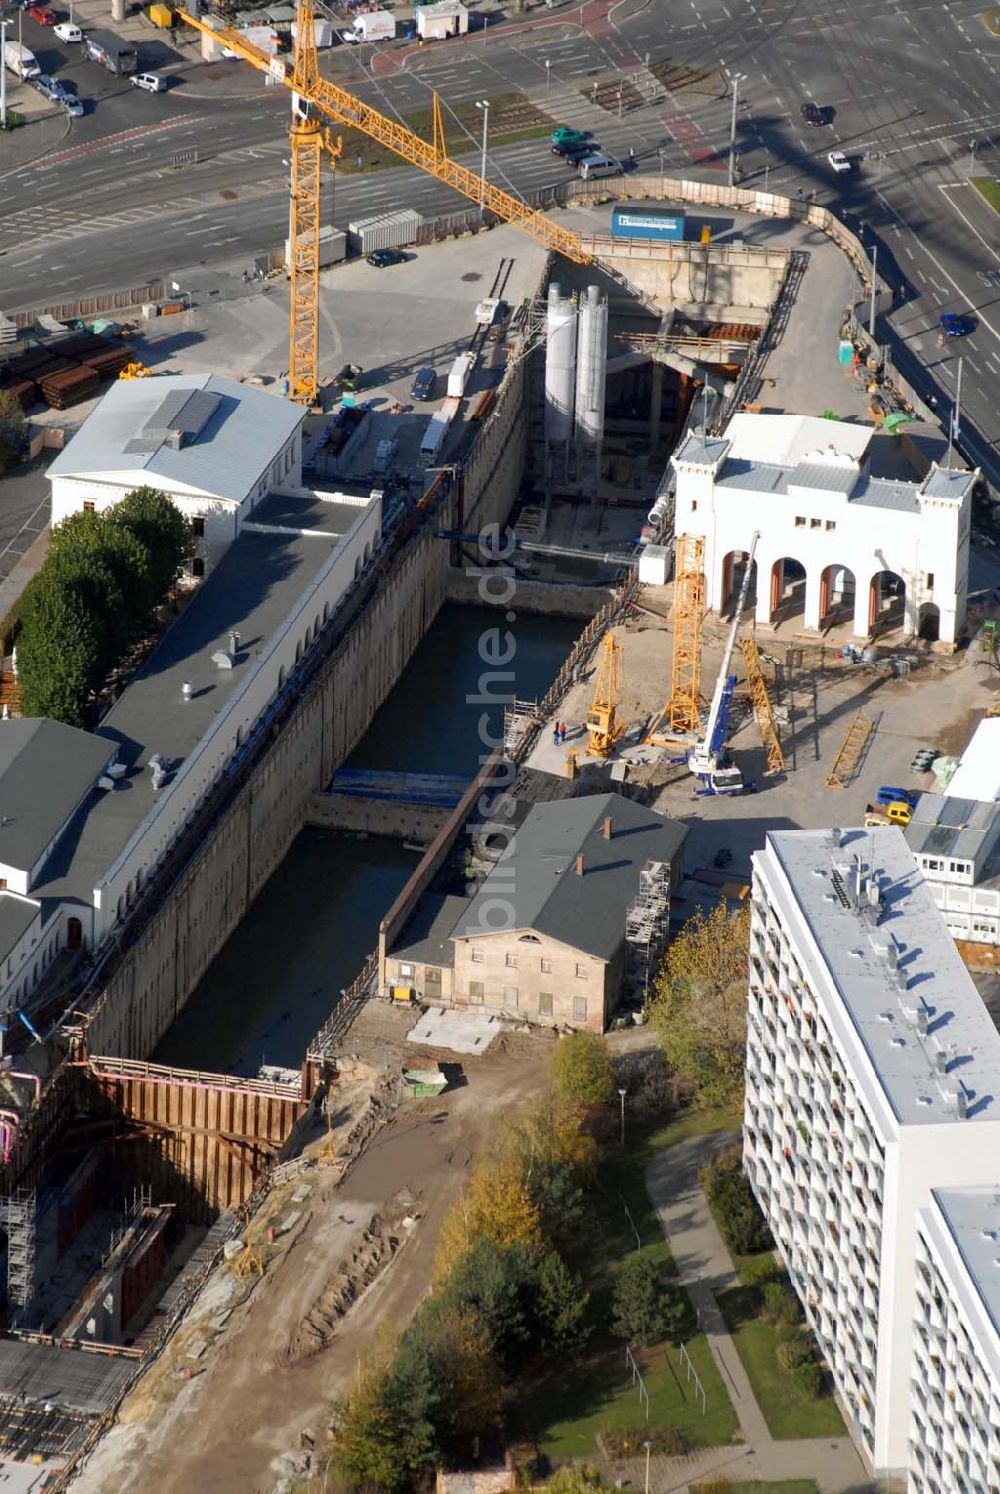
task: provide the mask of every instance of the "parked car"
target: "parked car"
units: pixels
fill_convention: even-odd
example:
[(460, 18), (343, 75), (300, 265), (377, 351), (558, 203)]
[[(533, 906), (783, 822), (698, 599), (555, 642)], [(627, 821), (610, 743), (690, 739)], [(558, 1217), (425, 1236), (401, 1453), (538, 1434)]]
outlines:
[(58, 18), (48, 5), (42, 4), (37, 4), (29, 7), (27, 13), (37, 24), (44, 26), (55, 26)]
[(70, 118), (78, 118), (83, 116), (85, 112), (84, 104), (77, 98), (67, 94), (62, 97), (61, 102), (62, 106)]
[(910, 765), (910, 771), (914, 773), (929, 773), (934, 762), (940, 754), (936, 749), (922, 748), (917, 751)]
[(56, 102), (61, 102), (66, 95), (66, 90), (63, 84), (50, 75), (40, 73), (33, 80), (33, 86), (47, 98)]
[(959, 337), (967, 335), (970, 330), (970, 325), (967, 317), (958, 313), (942, 313), (939, 318), (939, 325), (943, 333), (948, 337)]
[(436, 388), (437, 378), (436, 371), (432, 368), (423, 368), (415, 375), (410, 392), (411, 398), (417, 401), (425, 402), (432, 399)]
[(583, 143), (590, 138), (590, 132), (568, 127), (558, 127), (551, 132), (550, 138), (553, 145), (566, 145)]
[(167, 86), (166, 79), (161, 75), (155, 73), (145, 72), (132, 75), (131, 80), (132, 86), (151, 93), (159, 93), (165, 91)]
[(842, 151), (836, 150), (828, 153), (828, 160), (829, 164), (835, 173), (840, 174), (850, 173), (852, 168), (848, 158)]
[(920, 796), (920, 792), (910, 791), (902, 788), (886, 785), (879, 788), (875, 801), (880, 805), (887, 805), (894, 802), (901, 802), (909, 805), (911, 809), (915, 809)]
[(407, 255), (398, 250), (387, 248), (377, 250), (367, 257), (367, 264), (377, 268), (384, 268), (407, 262)]
[(801, 106), (801, 115), (805, 124), (811, 127), (824, 125), (826, 117), (824, 111), (812, 101), (805, 101)]
[(79, 26), (71, 22), (61, 22), (54, 27), (54, 34), (65, 43), (81, 43), (83, 38), (83, 32)]

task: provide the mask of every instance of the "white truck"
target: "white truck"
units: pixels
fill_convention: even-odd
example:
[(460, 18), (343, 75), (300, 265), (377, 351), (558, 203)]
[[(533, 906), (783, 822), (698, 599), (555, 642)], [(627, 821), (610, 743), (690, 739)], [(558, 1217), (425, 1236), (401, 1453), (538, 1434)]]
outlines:
[(33, 53), (26, 46), (14, 41), (7, 41), (4, 46), (4, 62), (7, 68), (23, 81), (28, 81), (40, 76), (41, 70)]
[(447, 396), (461, 398), (464, 394), (467, 381), (472, 370), (475, 365), (475, 356), (468, 352), (456, 358), (449, 372), (447, 382)]
[(375, 42), (395, 38), (395, 18), (391, 12), (381, 11), (358, 14), (354, 19), (353, 26), (354, 32), (359, 42)]

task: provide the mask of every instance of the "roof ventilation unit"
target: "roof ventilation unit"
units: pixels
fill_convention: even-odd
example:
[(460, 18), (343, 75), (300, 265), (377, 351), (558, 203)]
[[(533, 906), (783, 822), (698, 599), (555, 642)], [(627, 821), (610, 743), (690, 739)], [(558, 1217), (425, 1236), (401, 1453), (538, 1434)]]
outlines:
[(233, 655), (225, 649), (219, 649), (212, 654), (211, 661), (219, 670), (233, 670), (235, 661)]

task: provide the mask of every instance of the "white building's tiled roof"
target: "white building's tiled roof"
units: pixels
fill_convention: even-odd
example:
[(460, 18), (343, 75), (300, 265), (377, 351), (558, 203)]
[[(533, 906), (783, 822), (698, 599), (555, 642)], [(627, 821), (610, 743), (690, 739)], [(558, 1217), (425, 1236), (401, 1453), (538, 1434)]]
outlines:
[[(943, 919), (899, 829), (880, 826), (872, 830), (771, 832), (767, 844), (785, 877), (780, 885), (768, 874), (769, 893), (778, 906), (787, 905), (791, 923), (803, 919), (815, 948), (807, 978), (817, 992), (829, 991), (831, 981), (839, 1001), (831, 1004), (831, 1019), (846, 1018), (867, 1056), (873, 1078), (900, 1124), (963, 1123), (1000, 1119), (1000, 1037), (960, 958)], [(868, 901), (867, 887), (856, 897), (856, 867), (861, 862), (865, 881), (873, 871), (883, 910), (878, 920), (862, 909)]]

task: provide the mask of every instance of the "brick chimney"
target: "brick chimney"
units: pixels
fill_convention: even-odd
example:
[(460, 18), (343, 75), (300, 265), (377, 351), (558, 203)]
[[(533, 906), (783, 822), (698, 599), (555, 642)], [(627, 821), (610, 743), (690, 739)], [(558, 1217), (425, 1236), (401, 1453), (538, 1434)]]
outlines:
[(605, 839), (609, 841), (613, 838), (613, 821), (611, 816), (606, 816), (603, 822), (603, 834)]
[(582, 877), (585, 871), (584, 858), (583, 854), (579, 854), (576, 859), (575, 868), (577, 875)]

